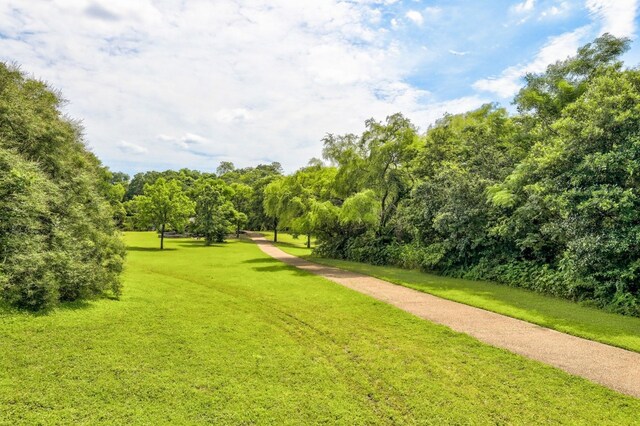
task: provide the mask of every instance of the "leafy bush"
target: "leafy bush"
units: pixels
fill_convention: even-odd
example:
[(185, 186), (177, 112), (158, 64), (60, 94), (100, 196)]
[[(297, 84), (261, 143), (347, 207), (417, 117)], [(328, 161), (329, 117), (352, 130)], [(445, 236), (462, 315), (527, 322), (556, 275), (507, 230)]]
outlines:
[(60, 111), (61, 99), (43, 83), (25, 78), (21, 72), (0, 63), (0, 297), (12, 305), (35, 310), (48, 308), (62, 301), (92, 297), (108, 292), (117, 296), (121, 289), (120, 275), (124, 257), (124, 248), (113, 223), (114, 211), (107, 198), (109, 173), (86, 148), (81, 137), (81, 130), (77, 124), (66, 119)]

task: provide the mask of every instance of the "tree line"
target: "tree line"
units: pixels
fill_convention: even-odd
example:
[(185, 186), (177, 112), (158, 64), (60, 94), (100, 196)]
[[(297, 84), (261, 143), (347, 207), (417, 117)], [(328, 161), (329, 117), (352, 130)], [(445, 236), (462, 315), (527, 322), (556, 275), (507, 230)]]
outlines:
[(157, 230), (160, 237), (160, 249), (164, 248), (164, 236), (167, 231), (175, 233), (203, 238), (206, 245), (223, 242), (226, 236), (233, 231), (238, 236), (243, 228), (264, 229), (269, 227), (271, 222), (263, 208), (264, 200), (264, 188), (270, 183), (284, 174), (279, 163), (236, 169), (232, 163), (224, 162), (217, 169), (217, 173), (207, 173), (186, 169), (175, 171), (169, 170), (162, 172), (153, 171), (136, 174), (130, 181), (127, 175), (119, 173), (112, 184), (119, 196), (115, 202), (115, 221), (123, 230)]
[[(619, 57), (629, 48), (629, 41), (605, 34), (580, 49), (575, 56), (551, 65), (543, 73), (526, 75), (524, 86), (514, 99), (515, 113), (492, 103), (463, 114), (445, 115), (422, 134), (402, 113), (389, 116), (383, 121), (367, 120), (363, 134), (327, 135), (324, 139), (323, 162), (314, 158), (307, 166), (285, 177), (277, 164), (236, 170), (231, 163), (222, 163), (215, 182), (228, 188), (226, 197), (237, 213), (244, 213), (249, 229), (267, 229), (288, 231), (317, 239), (316, 255), (433, 271), (451, 276), (491, 280), (558, 296), (628, 315), (640, 315), (640, 70), (625, 68)], [(131, 181), (137, 185), (150, 175), (141, 173)], [(184, 190), (190, 186), (188, 179), (178, 178)]]

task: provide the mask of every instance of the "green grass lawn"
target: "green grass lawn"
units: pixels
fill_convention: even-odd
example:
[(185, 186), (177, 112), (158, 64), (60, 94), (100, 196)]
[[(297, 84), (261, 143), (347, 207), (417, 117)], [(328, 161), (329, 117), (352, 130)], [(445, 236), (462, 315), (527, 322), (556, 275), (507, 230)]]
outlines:
[[(377, 266), (353, 262), (313, 257), (310, 250), (305, 247), (303, 238), (295, 239), (289, 234), (279, 233), (279, 247), (293, 255), (304, 257), (312, 261), (377, 277), (401, 285), (448, 299), (520, 319), (570, 334), (640, 352), (640, 318), (623, 316), (584, 306), (562, 299), (543, 295), (530, 291), (484, 281), (475, 281), (445, 277), (412, 270), (391, 267)], [(263, 233), (272, 239), (273, 234), (269, 232)]]
[(68, 305), (44, 316), (0, 310), (0, 424), (234, 424), (559, 424), (632, 424), (638, 421), (640, 400), (625, 396), (561, 371), (484, 344), (317, 277), (285, 265), (266, 256), (250, 241), (233, 241), (208, 248), (192, 240), (166, 240), (167, 251), (159, 252), (157, 236), (149, 233), (126, 234), (129, 251), (123, 298)]

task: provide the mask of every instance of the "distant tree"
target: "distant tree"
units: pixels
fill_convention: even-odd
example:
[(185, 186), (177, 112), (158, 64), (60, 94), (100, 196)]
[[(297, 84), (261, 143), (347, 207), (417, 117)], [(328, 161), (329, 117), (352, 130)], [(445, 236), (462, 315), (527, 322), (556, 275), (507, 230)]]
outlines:
[(158, 178), (162, 176), (161, 172), (153, 171), (141, 173), (136, 173), (129, 183), (127, 190), (125, 194), (125, 201), (132, 200), (137, 196), (143, 194), (145, 185), (148, 184), (153, 184)]
[(291, 197), (291, 193), (285, 178), (281, 178), (272, 182), (264, 188), (264, 200), (263, 202), (264, 210), (267, 216), (272, 219), (274, 234), (274, 242), (277, 242), (279, 225), (284, 216), (287, 214), (288, 204)]
[(287, 204), (285, 225), (295, 234), (301, 234), (306, 236), (306, 247), (311, 248), (311, 239), (319, 224), (318, 215), (318, 209), (322, 202), (334, 199), (334, 182), (337, 171), (334, 167), (325, 167), (320, 160), (310, 161), (310, 165), (299, 170), (292, 175), (286, 178), (286, 183), (291, 195)]
[(124, 196), (126, 192), (126, 189), (123, 183), (114, 183), (116, 184), (109, 185), (106, 192), (106, 198), (111, 204), (113, 208), (113, 217), (117, 227), (122, 228), (124, 224), (126, 217), (127, 213), (123, 203)]
[(222, 161), (218, 167), (217, 166), (216, 172), (218, 176), (222, 176), (235, 170), (235, 167), (233, 163), (228, 161)]
[(312, 157), (308, 162), (308, 166), (313, 167), (323, 167), (324, 165), (324, 164), (321, 159), (319, 159), (315, 157)]
[(239, 211), (243, 212), (247, 217), (246, 225), (251, 229), (258, 230), (271, 228), (272, 224), (272, 219), (265, 214), (263, 205), (264, 197), (264, 189), (269, 183), (282, 176), (282, 169), (279, 163), (274, 163), (270, 164), (261, 164), (255, 167), (249, 167), (241, 169), (236, 169), (219, 177), (229, 184), (241, 184), (246, 185), (252, 189), (247, 205), (242, 207), (237, 207)]
[(226, 234), (237, 218), (238, 214), (230, 200), (234, 193), (233, 189), (222, 180), (209, 178), (201, 178), (195, 182), (192, 192), (192, 197), (195, 201), (195, 216), (194, 229), (200, 235), (204, 236), (206, 245), (210, 245), (216, 242), (223, 242)]
[(128, 174), (121, 172), (111, 172), (111, 174), (110, 183), (115, 185), (116, 184), (123, 184), (123, 186), (127, 186), (130, 180), (130, 176)]
[(125, 201), (131, 200), (138, 195), (142, 195), (146, 184), (153, 184), (161, 177), (168, 181), (172, 180), (176, 180), (180, 183), (181, 187), (184, 191), (188, 191), (191, 188), (195, 181), (201, 177), (210, 177), (215, 178), (215, 174), (199, 172), (200, 171), (183, 168), (178, 171), (172, 170), (168, 170), (160, 172), (156, 171), (151, 171), (135, 174), (127, 187), (127, 191), (125, 195)]
[(236, 230), (236, 237), (239, 238), (241, 227), (247, 224), (248, 218), (248, 214), (251, 210), (251, 202), (254, 190), (250, 186), (242, 183), (234, 183), (230, 185), (234, 192), (232, 198), (232, 202), (237, 213), (234, 222)]
[(187, 196), (182, 189), (180, 183), (176, 180), (167, 181), (163, 178), (159, 178), (154, 184), (145, 184), (144, 191), (144, 195), (135, 197), (138, 218), (141, 223), (145, 223), (151, 225), (160, 232), (161, 239), (160, 248), (164, 249), (164, 236), (167, 224), (175, 230), (183, 230), (194, 211), (194, 204)]

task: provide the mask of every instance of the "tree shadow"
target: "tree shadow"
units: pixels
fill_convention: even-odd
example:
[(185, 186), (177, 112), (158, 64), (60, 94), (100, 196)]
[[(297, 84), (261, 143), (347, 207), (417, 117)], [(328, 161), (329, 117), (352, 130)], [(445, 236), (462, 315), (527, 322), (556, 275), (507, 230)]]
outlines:
[(126, 251), (139, 252), (157, 252), (170, 251), (174, 251), (178, 249), (172, 248), (166, 248), (162, 249), (158, 248), (146, 247), (128, 246)]
[(309, 272), (304, 271), (294, 267), (282, 263), (279, 265), (265, 266), (257, 267), (253, 267), (252, 269), (259, 272), (278, 272), (287, 271), (300, 276), (308, 276)]
[(77, 311), (85, 310), (93, 308), (95, 300), (119, 300), (111, 295), (105, 295), (103, 296), (89, 299), (63, 302), (51, 308), (36, 311), (25, 308), (20, 308), (12, 306), (5, 302), (0, 303), (0, 319), (12, 317), (23, 317), (27, 318), (46, 317), (56, 312)]
[(272, 258), (255, 258), (251, 259), (242, 261), (242, 263), (254, 264), (257, 263), (279, 263), (281, 262), (277, 260)]
[(57, 311), (74, 311), (85, 310), (93, 307), (93, 302), (97, 300), (119, 300), (111, 295), (105, 295), (96, 299), (80, 300), (68, 302), (64, 302), (57, 306), (52, 310)]
[(187, 241), (179, 243), (178, 246), (182, 247), (191, 248), (198, 248), (223, 247), (226, 245), (223, 243), (215, 243), (210, 245), (206, 245), (204, 241), (205, 240), (196, 240), (194, 241)]
[(306, 243), (299, 243), (283, 242), (278, 241), (280, 242), (276, 243), (277, 245), (285, 247), (293, 248), (297, 248), (313, 250), (315, 248), (313, 244), (309, 249), (306, 245)]

